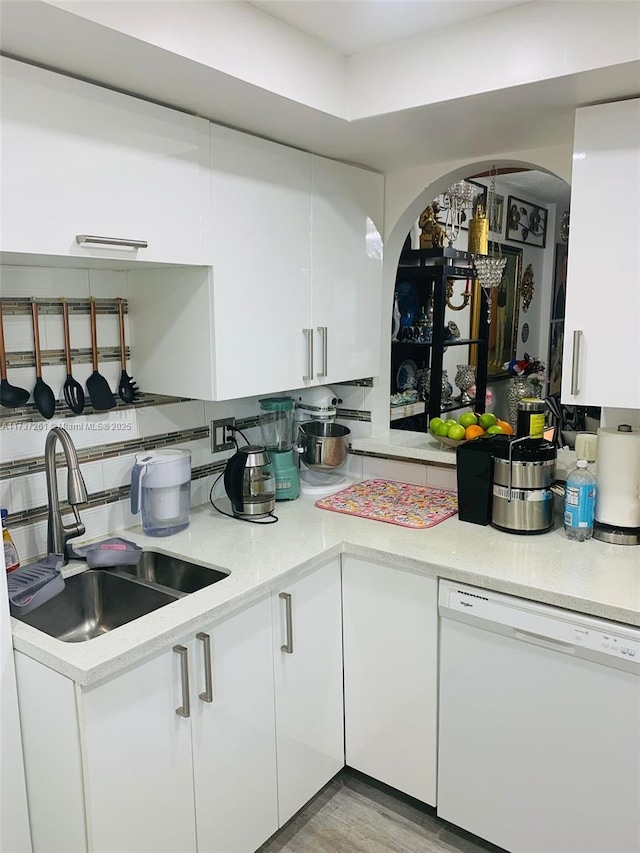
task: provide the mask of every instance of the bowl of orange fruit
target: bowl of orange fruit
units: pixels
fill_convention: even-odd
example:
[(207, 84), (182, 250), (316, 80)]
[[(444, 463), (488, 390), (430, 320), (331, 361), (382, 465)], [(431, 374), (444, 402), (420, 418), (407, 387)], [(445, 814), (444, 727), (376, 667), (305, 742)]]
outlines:
[(447, 420), (437, 417), (430, 420), (429, 429), (432, 436), (441, 444), (448, 447), (455, 448), (468, 441), (484, 436), (499, 434), (512, 435), (513, 430), (510, 424), (506, 421), (489, 412), (479, 414), (472, 412), (465, 412), (459, 416), (457, 420), (453, 418)]

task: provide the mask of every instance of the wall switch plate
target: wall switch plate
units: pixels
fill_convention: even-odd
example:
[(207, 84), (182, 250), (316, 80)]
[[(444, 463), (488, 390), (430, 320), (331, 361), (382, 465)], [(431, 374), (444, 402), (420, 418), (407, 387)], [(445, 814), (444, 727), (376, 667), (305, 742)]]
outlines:
[(236, 445), (232, 438), (232, 432), (227, 427), (235, 425), (235, 417), (225, 418), (211, 421), (210, 425), (211, 447), (211, 452), (214, 453), (235, 449)]

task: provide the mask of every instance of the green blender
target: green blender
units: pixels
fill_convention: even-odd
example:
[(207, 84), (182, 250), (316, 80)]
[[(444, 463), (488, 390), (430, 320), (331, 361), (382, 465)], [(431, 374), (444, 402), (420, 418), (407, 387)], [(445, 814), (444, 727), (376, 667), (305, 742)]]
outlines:
[(263, 442), (269, 454), (276, 486), (276, 501), (295, 500), (300, 495), (300, 480), (294, 449), (296, 426), (294, 418), (294, 400), (290, 397), (272, 397), (260, 400), (260, 424)]

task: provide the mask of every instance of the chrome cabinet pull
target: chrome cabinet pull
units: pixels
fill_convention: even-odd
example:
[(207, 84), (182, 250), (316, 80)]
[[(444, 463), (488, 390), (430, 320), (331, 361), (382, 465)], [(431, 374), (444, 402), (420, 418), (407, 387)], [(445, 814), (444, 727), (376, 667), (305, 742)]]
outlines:
[(583, 334), (582, 330), (574, 330), (573, 335), (572, 367), (571, 382), (571, 395), (575, 396), (579, 394), (579, 372), (580, 350), (581, 339)]
[(279, 594), (279, 598), (285, 601), (286, 625), (286, 640), (285, 644), (281, 646), (281, 651), (289, 654), (293, 654), (293, 636), (292, 613), (292, 596), (288, 593), (283, 592)]
[(175, 709), (176, 714), (186, 718), (190, 717), (190, 696), (189, 679), (188, 652), (187, 648), (181, 645), (175, 645), (172, 650), (180, 656), (182, 691), (182, 706)]
[(76, 242), (79, 244), (89, 243), (94, 244), (118, 246), (137, 249), (148, 247), (148, 241), (142, 240), (101, 236), (81, 234), (76, 236)]
[(309, 328), (306, 328), (302, 330), (305, 337), (306, 349), (307, 373), (301, 378), (304, 380), (313, 380), (313, 330)]
[(211, 654), (211, 639), (209, 634), (200, 631), (196, 636), (198, 640), (202, 641), (203, 645), (205, 683), (205, 691), (199, 694), (199, 698), (204, 702), (213, 703), (213, 697), (212, 661)]
[(320, 336), (322, 345), (322, 371), (317, 374), (318, 378), (323, 378), (327, 376), (328, 372), (328, 362), (327, 339), (328, 330), (326, 326), (324, 327), (317, 327), (317, 330)]

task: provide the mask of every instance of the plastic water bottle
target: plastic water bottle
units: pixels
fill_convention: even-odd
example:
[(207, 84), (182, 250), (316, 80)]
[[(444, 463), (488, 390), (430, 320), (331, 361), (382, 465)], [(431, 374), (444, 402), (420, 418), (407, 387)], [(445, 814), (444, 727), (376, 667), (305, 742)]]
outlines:
[(564, 510), (564, 525), (567, 537), (572, 540), (581, 541), (587, 540), (592, 537), (595, 509), (596, 477), (587, 469), (587, 460), (578, 460), (576, 468), (569, 473), (566, 483)]

